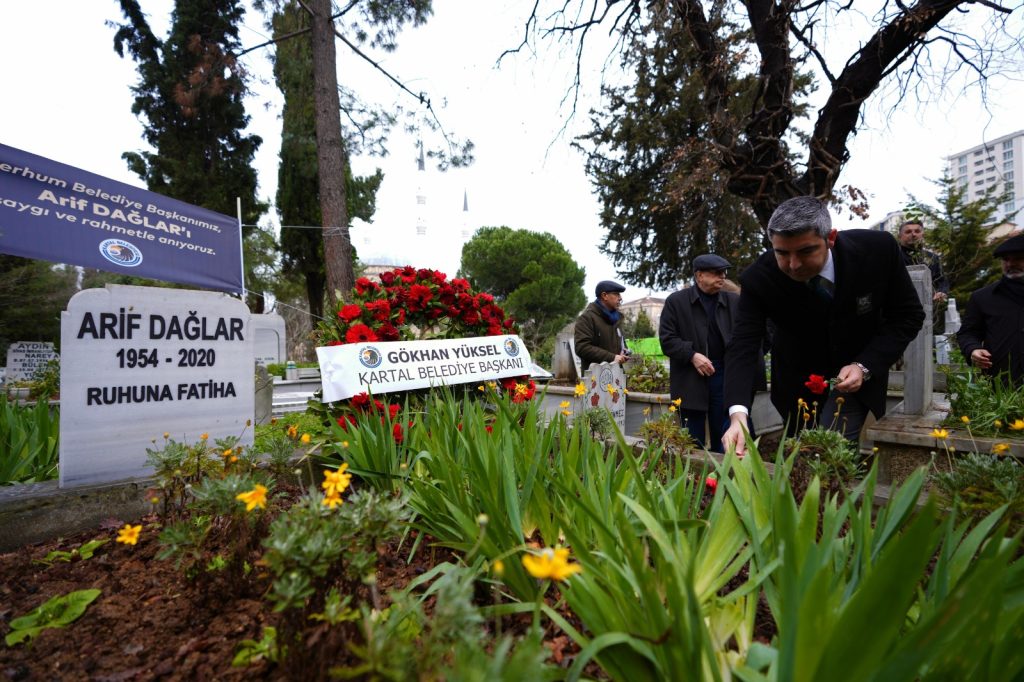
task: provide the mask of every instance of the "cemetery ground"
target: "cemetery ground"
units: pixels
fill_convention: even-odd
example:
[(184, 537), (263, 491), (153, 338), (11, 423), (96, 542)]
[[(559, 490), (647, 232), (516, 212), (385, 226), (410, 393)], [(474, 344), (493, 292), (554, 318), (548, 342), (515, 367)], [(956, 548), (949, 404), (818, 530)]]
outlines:
[[(51, 608), (31, 624), (52, 624), (0, 650), (0, 670), (10, 679), (302, 679), (351, 678), (434, 679), (1016, 679), (1024, 665), (1019, 646), (1022, 625), (1020, 540), (1007, 508), (955, 516), (923, 498), (925, 471), (916, 471), (877, 508), (872, 505), (877, 469), (858, 472), (850, 487), (838, 486), (821, 456), (779, 458), (771, 451), (705, 464), (656, 446), (638, 450), (617, 437), (605, 443), (565, 415), (542, 419), (538, 402), (497, 395), (428, 396), (420, 406), (369, 403), (340, 426), (303, 438), (309, 415), (293, 429), (283, 422), (256, 448), (271, 454), (260, 463), (227, 442), (157, 442), (153, 513), (140, 520), (113, 519), (93, 531), (23, 548), (0, 557), (0, 616), (8, 639), (44, 602), (83, 590), (99, 590), (88, 604)], [(321, 469), (304, 460), (298, 467), (307, 484), (294, 481), (280, 453), (315, 449)]]

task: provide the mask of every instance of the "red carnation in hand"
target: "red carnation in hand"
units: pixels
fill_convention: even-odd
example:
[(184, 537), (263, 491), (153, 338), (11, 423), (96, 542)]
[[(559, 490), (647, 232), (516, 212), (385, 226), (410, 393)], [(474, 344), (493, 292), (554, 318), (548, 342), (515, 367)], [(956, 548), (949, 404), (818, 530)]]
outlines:
[(353, 325), (346, 333), (346, 343), (352, 343), (379, 341), (378, 337), (371, 328), (364, 324)]
[(338, 313), (339, 318), (343, 319), (347, 322), (350, 322), (362, 315), (362, 309), (359, 305), (349, 304), (348, 305), (344, 305)]
[(828, 389), (829, 385), (822, 375), (811, 374), (808, 381), (803, 384), (813, 393), (819, 395), (824, 393)]

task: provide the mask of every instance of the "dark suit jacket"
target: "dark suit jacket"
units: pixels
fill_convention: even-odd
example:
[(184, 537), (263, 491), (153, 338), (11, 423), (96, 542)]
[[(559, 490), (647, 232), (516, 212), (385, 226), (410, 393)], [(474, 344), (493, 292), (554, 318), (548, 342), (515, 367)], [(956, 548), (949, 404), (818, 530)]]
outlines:
[(866, 230), (839, 231), (832, 252), (836, 275), (834, 299), (829, 305), (807, 286), (791, 279), (778, 268), (773, 252), (768, 251), (743, 273), (737, 322), (726, 355), (726, 405), (748, 405), (766, 319), (773, 321), (771, 391), (773, 403), (783, 417), (793, 423), (797, 398), (823, 403), (823, 396), (812, 395), (803, 384), (812, 373), (834, 378), (841, 367), (856, 361), (866, 366), (874, 376), (859, 389), (860, 398), (878, 418), (884, 414), (888, 371), (920, 329), (926, 316), (902, 260), (898, 244), (888, 233)]
[(1024, 307), (1008, 295), (1005, 278), (971, 293), (961, 327), (957, 333), (957, 341), (963, 355), (968, 361), (972, 352), (980, 347), (987, 350), (992, 354), (993, 367), (985, 373), (994, 375), (1004, 371), (1010, 372), (1012, 382), (1018, 386), (1024, 384)]
[[(669, 295), (661, 315), (659, 327), (659, 338), (662, 351), (670, 359), (670, 391), (673, 399), (681, 398), (683, 408), (704, 411), (708, 409), (708, 379), (699, 374), (690, 362), (695, 352), (708, 355), (708, 318), (695, 285)], [(739, 304), (739, 296), (735, 293), (720, 291), (715, 311), (715, 319), (726, 345), (730, 342)], [(764, 385), (763, 355), (759, 355), (760, 361), (760, 387)], [(716, 373), (725, 371), (725, 366), (716, 366)]]

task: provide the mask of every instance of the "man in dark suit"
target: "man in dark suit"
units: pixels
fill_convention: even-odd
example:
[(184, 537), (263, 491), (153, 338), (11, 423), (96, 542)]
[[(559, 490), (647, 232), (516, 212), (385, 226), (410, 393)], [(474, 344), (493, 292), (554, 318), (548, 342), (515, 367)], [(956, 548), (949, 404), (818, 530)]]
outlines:
[[(920, 329), (926, 315), (904, 266), (897, 242), (886, 233), (867, 230), (833, 230), (826, 205), (814, 197), (797, 197), (782, 203), (771, 216), (767, 230), (772, 247), (742, 274), (737, 322), (726, 355), (727, 374), (725, 393), (731, 423), (722, 440), (725, 447), (745, 452), (745, 424), (766, 320), (773, 322), (771, 393), (773, 402), (792, 432), (797, 428), (799, 398), (805, 400), (823, 424), (839, 429), (849, 440), (857, 440), (868, 410), (880, 418), (884, 413), (888, 371)], [(833, 381), (831, 388), (812, 390), (811, 374)]]
[[(727, 418), (724, 400), (724, 357), (726, 344), (730, 340), (739, 296), (722, 290), (729, 265), (728, 260), (713, 254), (703, 254), (693, 259), (694, 286), (672, 293), (667, 299), (660, 319), (659, 336), (662, 352), (670, 359), (670, 392), (673, 400), (681, 399), (679, 414), (682, 426), (687, 429), (700, 446), (719, 452)], [(710, 441), (705, 441), (705, 432), (710, 430)]]
[(972, 293), (957, 337), (958, 344), (964, 357), (986, 373), (994, 375), (1007, 371), (1010, 384), (1018, 387), (1024, 384), (1024, 234), (1019, 234), (1006, 240), (995, 249), (994, 255), (1001, 259), (1003, 275), (1001, 279)]

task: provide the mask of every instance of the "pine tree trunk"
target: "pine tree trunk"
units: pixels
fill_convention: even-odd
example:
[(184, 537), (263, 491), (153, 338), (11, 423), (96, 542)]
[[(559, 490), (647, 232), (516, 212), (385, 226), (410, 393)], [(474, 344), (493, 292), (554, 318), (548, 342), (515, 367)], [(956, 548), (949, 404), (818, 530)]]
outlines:
[(312, 42), (314, 87), (320, 204), (322, 216), (325, 264), (327, 279), (328, 300), (332, 308), (336, 305), (338, 296), (347, 297), (354, 285), (349, 226), (345, 192), (345, 153), (341, 132), (339, 99), (336, 68), (336, 52), (330, 0), (309, 0), (308, 5), (312, 10)]

